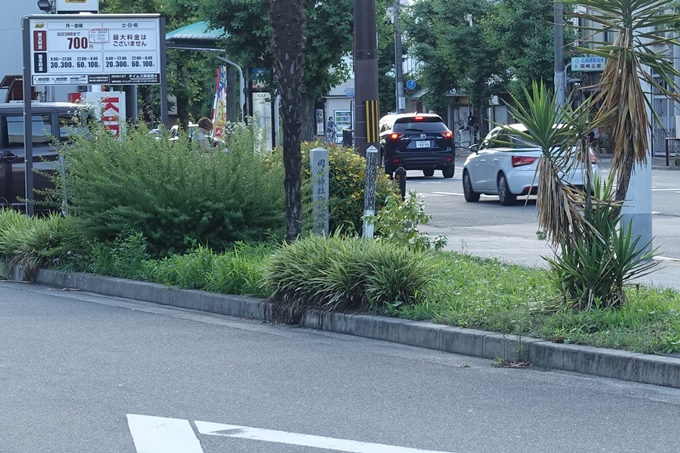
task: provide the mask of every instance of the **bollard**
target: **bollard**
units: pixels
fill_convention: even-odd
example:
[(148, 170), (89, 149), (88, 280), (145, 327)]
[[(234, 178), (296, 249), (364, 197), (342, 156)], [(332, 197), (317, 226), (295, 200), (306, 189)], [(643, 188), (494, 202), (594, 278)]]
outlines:
[(395, 181), (398, 183), (403, 201), (405, 200), (406, 190), (406, 175), (407, 171), (402, 167), (399, 167), (395, 170), (394, 175)]

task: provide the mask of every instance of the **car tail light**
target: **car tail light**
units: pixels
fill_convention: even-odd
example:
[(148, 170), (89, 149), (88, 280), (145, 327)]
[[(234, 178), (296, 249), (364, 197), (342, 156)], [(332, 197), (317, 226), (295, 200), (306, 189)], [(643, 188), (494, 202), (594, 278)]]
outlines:
[(453, 135), (451, 131), (447, 131), (440, 134), (445, 138), (448, 139), (452, 138)]
[(416, 121), (422, 121), (424, 117), (422, 116), (415, 116), (414, 119)]
[(512, 156), (511, 162), (513, 167), (523, 166), (532, 164), (536, 159), (536, 157), (530, 156)]
[(404, 134), (397, 133), (393, 133), (391, 134), (390, 135), (390, 139), (395, 141), (400, 139)]
[[(589, 154), (590, 158), (590, 162), (591, 164), (595, 164), (597, 163), (597, 159), (595, 155), (591, 152)], [(580, 160), (583, 162), (584, 160), (585, 162), (585, 158), (582, 156)], [(567, 164), (569, 160), (570, 159), (566, 159), (565, 164)]]

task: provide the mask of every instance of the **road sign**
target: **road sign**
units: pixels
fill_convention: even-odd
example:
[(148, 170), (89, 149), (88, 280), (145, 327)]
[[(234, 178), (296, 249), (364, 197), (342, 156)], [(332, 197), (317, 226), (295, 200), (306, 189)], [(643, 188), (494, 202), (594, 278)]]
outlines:
[(414, 90), (416, 87), (416, 81), (412, 79), (409, 79), (406, 83), (406, 85), (407, 89), (412, 90)]
[(604, 57), (572, 57), (571, 62), (571, 71), (589, 72), (598, 71), (603, 71), (605, 66), (606, 60)]
[(355, 93), (355, 91), (354, 87), (349, 87), (344, 89), (344, 93), (349, 97), (354, 97)]
[(132, 15), (97, 15), (51, 15), (31, 16), (29, 22), (30, 34), (31, 72), (33, 85), (74, 85), (157, 84), (161, 83), (162, 50), (160, 16), (156, 14)]

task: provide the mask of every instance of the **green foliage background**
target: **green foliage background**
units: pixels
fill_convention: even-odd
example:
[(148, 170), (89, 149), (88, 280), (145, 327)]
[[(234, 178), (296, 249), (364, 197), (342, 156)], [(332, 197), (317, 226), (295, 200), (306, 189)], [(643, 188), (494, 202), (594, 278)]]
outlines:
[[(171, 253), (180, 253), (201, 243), (219, 249), (232, 242), (264, 240), (270, 237), (281, 237), (285, 210), (282, 167), (264, 167), (262, 156), (254, 151), (252, 129), (239, 128), (230, 136), (227, 149), (216, 149), (210, 153), (202, 153), (183, 133), (175, 143), (164, 136), (157, 139), (142, 129), (133, 131), (130, 127), (124, 139), (116, 139), (105, 129), (96, 130), (90, 139), (80, 137), (70, 146), (62, 150), (67, 166), (65, 182), (70, 208), (84, 234), (91, 239), (109, 241), (126, 232), (142, 232), (148, 242), (149, 252), (154, 256), (164, 256)], [(62, 179), (57, 176), (55, 197), (61, 194)]]
[[(312, 225), (311, 174), (309, 156), (310, 150), (320, 147), (329, 150), (329, 226), (330, 232), (335, 232), (339, 229), (346, 235), (360, 234), (363, 223), (366, 160), (353, 149), (318, 141), (301, 143), (302, 163), (303, 197), (303, 228), (310, 229)], [(376, 212), (380, 211), (385, 205), (389, 196), (400, 197), (398, 186), (380, 169), (377, 173), (376, 190)], [(280, 165), (282, 149), (278, 148), (273, 153), (269, 161), (272, 166)]]

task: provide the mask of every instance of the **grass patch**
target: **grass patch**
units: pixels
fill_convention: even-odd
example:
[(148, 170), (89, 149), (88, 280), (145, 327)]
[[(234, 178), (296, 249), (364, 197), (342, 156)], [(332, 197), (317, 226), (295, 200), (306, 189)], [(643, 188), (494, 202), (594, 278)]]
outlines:
[(217, 252), (205, 246), (197, 246), (186, 254), (172, 254), (162, 259), (152, 259), (146, 250), (146, 241), (140, 233), (129, 233), (109, 242), (82, 242), (69, 222), (56, 216), (29, 219), (12, 211), (0, 210), (0, 257), (6, 264), (19, 263), (32, 269), (49, 265), (66, 269), (154, 282), (181, 288), (277, 299), (301, 307), (370, 311), (377, 314), (546, 339), (556, 342), (588, 345), (657, 354), (680, 352), (680, 294), (674, 290), (636, 286), (626, 287), (626, 302), (616, 309), (593, 304), (591, 308), (579, 311), (560, 303), (562, 297), (551, 283), (549, 270), (522, 267), (453, 252), (416, 251), (380, 240), (309, 237), (290, 245), (237, 243), (225, 251)]
[(264, 244), (238, 244), (228, 251), (218, 253), (202, 246), (184, 255), (172, 255), (161, 260), (136, 259), (145, 249), (138, 236), (134, 236), (109, 244), (109, 254), (99, 252), (95, 260), (110, 267), (90, 270), (101, 274), (132, 278), (184, 288), (278, 299), (290, 305), (331, 309), (365, 310), (384, 315), (545, 339), (561, 343), (590, 345), (638, 352), (659, 354), (680, 352), (680, 294), (674, 290), (633, 286), (626, 288), (627, 302), (620, 308), (595, 307), (580, 311), (559, 305), (560, 295), (551, 284), (548, 270), (523, 267), (453, 252), (414, 252), (402, 247), (367, 240), (311, 237), (291, 246)]

